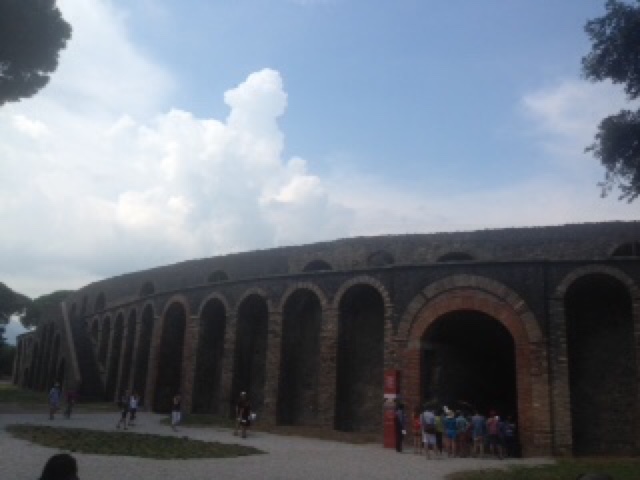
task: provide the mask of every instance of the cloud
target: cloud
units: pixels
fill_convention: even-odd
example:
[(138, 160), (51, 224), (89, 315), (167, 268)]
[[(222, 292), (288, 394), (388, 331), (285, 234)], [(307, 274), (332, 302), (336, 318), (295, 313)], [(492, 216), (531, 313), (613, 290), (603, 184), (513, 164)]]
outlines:
[[(585, 160), (584, 148), (592, 143), (599, 123), (604, 117), (611, 115), (628, 106), (624, 93), (620, 87), (607, 82), (591, 83), (575, 80), (564, 80), (553, 86), (528, 93), (523, 97), (521, 106), (525, 114), (531, 121), (532, 133), (548, 152), (566, 161)], [(579, 166), (584, 167), (585, 161), (580, 161)]]
[[(299, 244), (357, 235), (440, 231), (632, 218), (633, 208), (598, 198), (595, 181), (572, 185), (549, 171), (496, 191), (490, 184), (478, 190), (461, 193), (427, 191), (390, 184), (382, 173), (361, 169), (346, 158), (324, 177), (313, 173), (313, 164), (300, 156), (285, 157), (285, 135), (278, 122), (286, 111), (288, 98), (280, 72), (267, 68), (252, 73), (222, 95), (230, 112), (225, 118), (199, 118), (190, 112), (170, 107), (170, 98), (177, 85), (167, 69), (150, 61), (127, 37), (126, 15), (106, 0), (67, 0), (60, 5), (74, 26), (74, 36), (50, 85), (34, 98), (0, 109), (0, 158), (3, 181), (0, 198), (3, 233), (0, 237), (0, 279), (17, 291), (33, 297), (59, 289), (76, 289), (96, 279), (187, 259), (289, 244)], [(608, 102), (602, 98), (610, 93), (571, 82), (525, 96), (522, 107), (529, 117), (536, 141), (560, 151), (582, 149)]]
[[(0, 207), (5, 233), (0, 240), (0, 259), (2, 280), (24, 294), (35, 295), (62, 288), (77, 288), (94, 279), (189, 258), (338, 237), (348, 234), (349, 209), (331, 202), (319, 178), (308, 171), (305, 159), (283, 159), (284, 136), (277, 123), (286, 108), (287, 98), (279, 72), (268, 68), (254, 73), (223, 95), (230, 112), (226, 119), (198, 118), (189, 112), (173, 109), (160, 113), (173, 79), (159, 66), (152, 64), (128, 42), (121, 14), (106, 2), (66, 1), (66, 15), (74, 26), (74, 43), (70, 44), (53, 83), (37, 97), (0, 111), (0, 153), (5, 188), (0, 193)], [(147, 78), (155, 78), (147, 88)], [(319, 233), (317, 221), (323, 222)]]

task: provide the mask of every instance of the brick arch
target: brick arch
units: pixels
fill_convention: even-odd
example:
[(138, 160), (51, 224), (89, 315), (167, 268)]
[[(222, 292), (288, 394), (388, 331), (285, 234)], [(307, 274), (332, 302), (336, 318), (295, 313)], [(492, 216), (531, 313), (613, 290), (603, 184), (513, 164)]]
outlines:
[(390, 311), (392, 304), (389, 293), (385, 287), (380, 281), (373, 277), (365, 275), (361, 275), (350, 279), (342, 284), (334, 296), (333, 301), (332, 308), (338, 310), (340, 302), (347, 290), (356, 285), (366, 285), (371, 287), (378, 292), (383, 300), (386, 313)]
[(454, 291), (464, 288), (472, 289), (474, 292), (483, 293), (489, 298), (496, 298), (517, 313), (526, 331), (529, 341), (538, 342), (543, 340), (542, 332), (536, 318), (522, 298), (511, 289), (501, 283), (486, 277), (460, 274), (444, 278), (425, 287), (410, 303), (400, 320), (398, 327), (397, 340), (402, 342), (409, 340), (409, 335), (417, 318), (417, 314), (428, 303), (438, 296), (446, 292)]
[(182, 305), (185, 310), (187, 320), (189, 320), (191, 311), (190, 304), (187, 298), (181, 294), (177, 294), (179, 295), (174, 295), (169, 298), (164, 304), (160, 317), (162, 323), (164, 323), (164, 320), (169, 309), (173, 304), (177, 303)]
[(603, 274), (608, 275), (620, 281), (628, 290), (632, 300), (634, 303), (640, 300), (640, 289), (628, 275), (622, 271), (616, 268), (604, 265), (590, 265), (575, 269), (564, 277), (557, 286), (552, 296), (552, 300), (564, 300), (564, 296), (571, 285), (578, 279), (584, 276), (594, 274)]
[[(405, 396), (410, 405), (419, 405), (420, 399), (421, 340), (444, 314), (462, 310), (481, 312), (497, 321), (506, 328), (513, 338), (516, 369), (516, 384), (520, 437), (525, 455), (549, 453), (549, 433), (551, 426), (549, 407), (549, 392), (546, 369), (547, 357), (546, 349), (539, 327), (526, 324), (536, 321), (523, 300), (509, 289), (491, 280), (461, 275), (437, 282), (423, 290), (420, 298), (414, 300), (412, 308), (403, 317), (397, 340), (404, 348)], [(465, 285), (470, 279), (473, 286)], [(467, 282), (463, 282), (463, 277), (467, 277)]]
[[(567, 344), (567, 325), (565, 303), (566, 293), (573, 284), (581, 278), (590, 275), (607, 275), (619, 281), (629, 294), (631, 303), (633, 327), (635, 338), (640, 338), (640, 289), (633, 279), (624, 272), (617, 268), (605, 265), (588, 265), (574, 269), (570, 272), (559, 282), (549, 299), (550, 321), (550, 355), (555, 361), (551, 363), (551, 382), (553, 394), (551, 405), (553, 418), (561, 419), (555, 427), (554, 436), (554, 453), (563, 454), (570, 454), (573, 449), (573, 430), (571, 412), (571, 395), (569, 387), (569, 368)], [(635, 435), (636, 439), (636, 450), (640, 452), (640, 422), (637, 422)], [(636, 418), (640, 418), (640, 389), (637, 389), (636, 414)], [(640, 373), (640, 356), (638, 352), (638, 342), (636, 342), (636, 368)]]
[(228, 301), (226, 297), (221, 294), (217, 292), (215, 292), (206, 296), (200, 303), (197, 309), (197, 317), (200, 318), (202, 314), (204, 308), (210, 301), (215, 300), (219, 301), (223, 306), (226, 312), (230, 312), (230, 306)]
[(282, 312), (286, 303), (291, 296), (296, 292), (300, 290), (307, 290), (315, 294), (318, 299), (323, 310), (325, 310), (329, 304), (328, 299), (326, 295), (322, 289), (316, 285), (310, 282), (305, 282), (301, 283), (297, 283), (289, 287), (283, 294), (277, 307), (278, 311)]
[(243, 292), (242, 294), (235, 303), (235, 307), (234, 312), (236, 314), (239, 307), (249, 296), (254, 295), (258, 295), (264, 300), (267, 305), (267, 309), (269, 314), (274, 311), (274, 307), (273, 302), (265, 290), (261, 288), (257, 287), (251, 287)]

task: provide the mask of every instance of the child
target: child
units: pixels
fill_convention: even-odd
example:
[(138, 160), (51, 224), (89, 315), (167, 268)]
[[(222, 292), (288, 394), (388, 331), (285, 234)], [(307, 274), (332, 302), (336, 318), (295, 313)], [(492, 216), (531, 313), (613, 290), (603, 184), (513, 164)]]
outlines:
[(414, 453), (421, 454), (423, 446), (422, 439), (422, 433), (421, 418), (420, 406), (415, 406), (413, 413), (412, 421), (413, 441)]

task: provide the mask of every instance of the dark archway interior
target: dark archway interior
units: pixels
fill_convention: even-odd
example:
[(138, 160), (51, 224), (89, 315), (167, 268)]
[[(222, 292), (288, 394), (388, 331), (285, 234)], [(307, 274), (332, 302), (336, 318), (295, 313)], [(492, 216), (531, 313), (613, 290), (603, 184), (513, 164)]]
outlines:
[(120, 358), (122, 347), (122, 343), (124, 327), (124, 319), (122, 315), (118, 315), (115, 322), (110, 351), (109, 364), (107, 372), (107, 378), (105, 390), (107, 400), (112, 402), (116, 397), (116, 393), (118, 373), (120, 364)]
[(183, 305), (174, 302), (168, 309), (164, 319), (160, 345), (158, 351), (158, 365), (153, 411), (160, 413), (165, 413), (171, 410), (173, 396), (181, 391), (183, 348), (186, 324), (186, 315)]
[(512, 415), (517, 418), (517, 399), (515, 359), (513, 338), (507, 329), (498, 321), (483, 313), (475, 311), (456, 311), (441, 316), (423, 338), (422, 373), (422, 400), (440, 406), (446, 405), (451, 408), (476, 409), (486, 415), (492, 410), (496, 410), (501, 416)]
[[(266, 379), (266, 361), (267, 345), (268, 311), (266, 303), (259, 295), (252, 295), (243, 301), (238, 310), (234, 367), (232, 386), (232, 404), (237, 399), (241, 391), (246, 391), (253, 409), (258, 411), (264, 406), (264, 390)], [(233, 407), (230, 412), (234, 414)]]
[(382, 420), (384, 347), (384, 303), (379, 293), (370, 286), (355, 286), (348, 290), (340, 301), (338, 331), (337, 377), (335, 428), (342, 431), (378, 431)]
[(138, 346), (135, 359), (135, 363), (133, 388), (133, 392), (141, 395), (140, 405), (145, 404), (146, 400), (142, 396), (145, 394), (147, 381), (148, 365), (150, 351), (154, 317), (152, 307), (147, 307), (143, 312), (141, 328)]
[(121, 396), (125, 391), (129, 389), (129, 384), (132, 358), (137, 326), (135, 311), (132, 311), (127, 320), (125, 342), (120, 381), (118, 387), (118, 396)]
[(568, 345), (574, 454), (632, 453), (634, 446), (634, 430), (637, 421), (637, 402), (638, 375), (635, 355), (631, 299), (626, 289), (619, 281), (604, 275), (590, 275), (575, 282), (568, 290), (565, 299), (565, 306), (567, 318), (567, 341)]
[(50, 364), (48, 368), (47, 380), (47, 384), (51, 385), (60, 380), (57, 376), (57, 370), (59, 358), (60, 346), (60, 339), (59, 335), (56, 335), (54, 342), (53, 350)]
[(106, 368), (106, 360), (108, 351), (108, 347), (111, 330), (111, 321), (109, 316), (103, 320), (102, 329), (100, 336), (100, 342), (98, 354), (98, 359), (103, 368)]
[(224, 305), (218, 300), (210, 300), (204, 307), (201, 315), (199, 341), (197, 356), (193, 401), (193, 412), (198, 413), (218, 413), (220, 409), (220, 390), (226, 326), (226, 313)]
[(294, 293), (286, 302), (283, 314), (283, 331), (279, 394), (278, 399), (277, 422), (284, 425), (313, 425), (317, 423), (318, 407), (319, 342), (322, 314), (321, 305), (316, 295), (307, 290), (301, 290)]

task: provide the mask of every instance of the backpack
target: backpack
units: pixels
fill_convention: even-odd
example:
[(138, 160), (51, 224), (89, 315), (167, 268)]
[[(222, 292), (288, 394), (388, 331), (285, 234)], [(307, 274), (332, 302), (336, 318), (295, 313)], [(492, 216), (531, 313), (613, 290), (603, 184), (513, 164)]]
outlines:
[(424, 433), (431, 434), (435, 434), (436, 432), (435, 418), (431, 417), (428, 422), (426, 420), (423, 427)]

